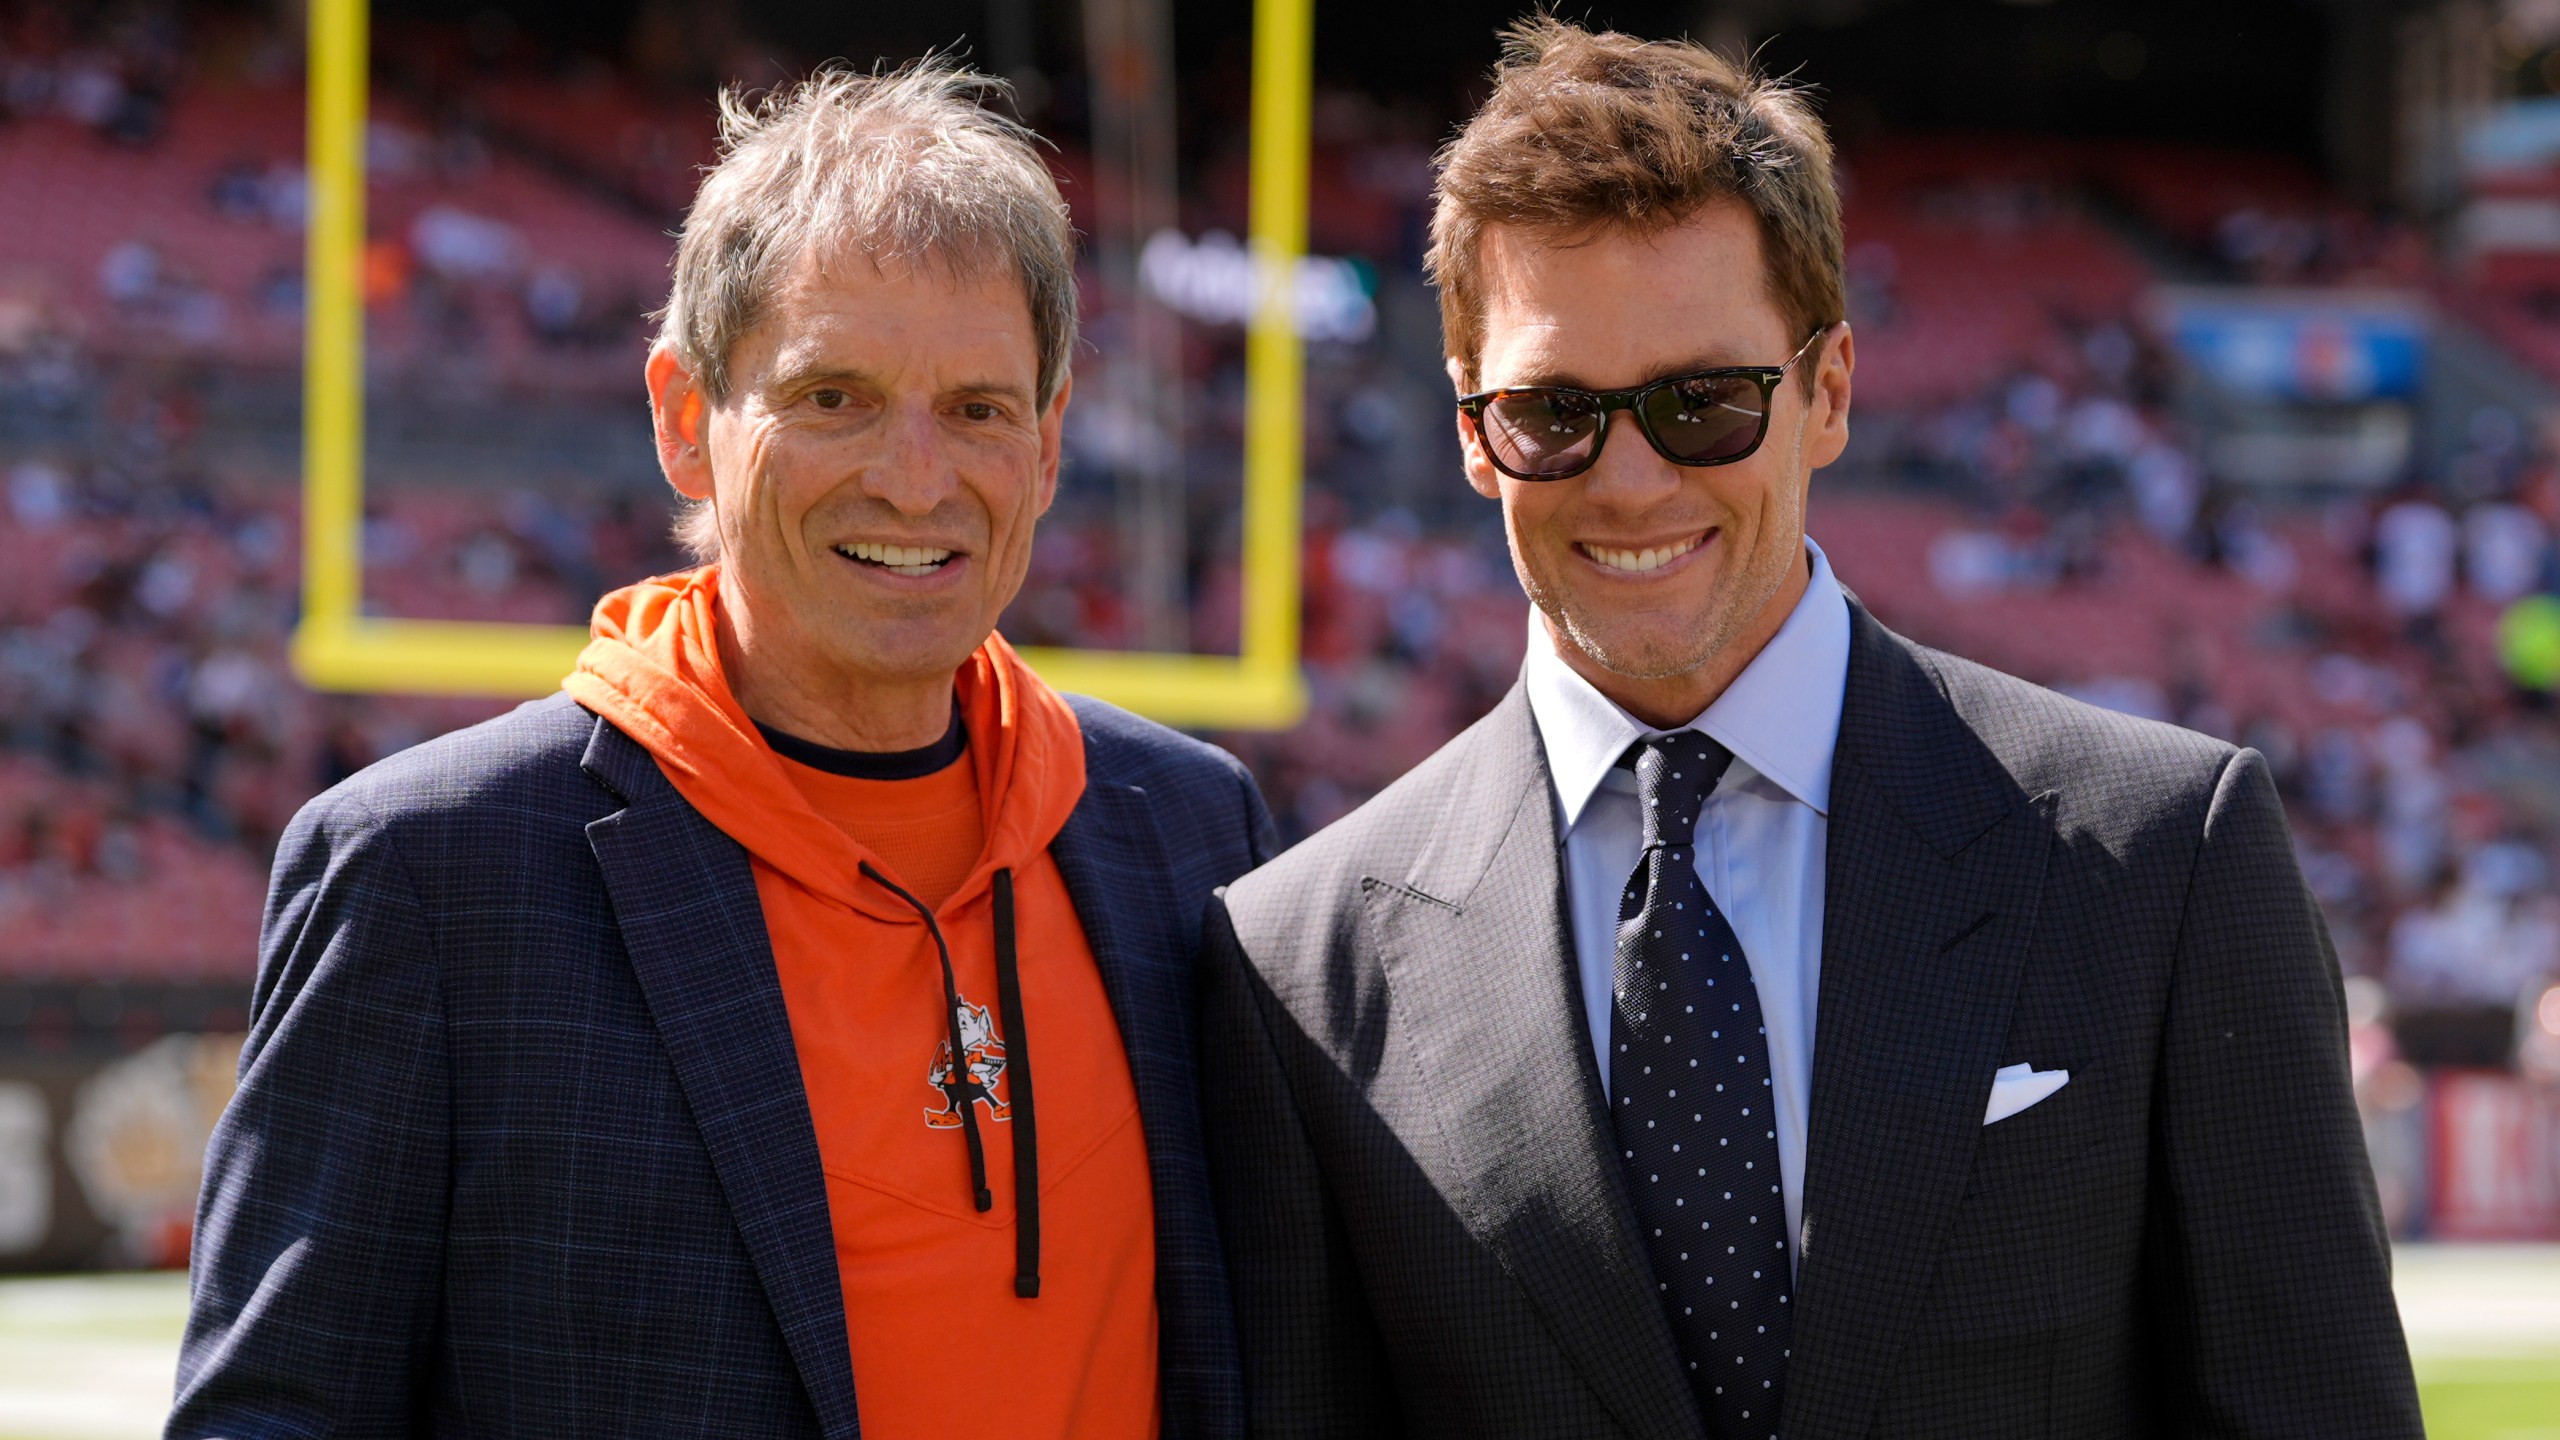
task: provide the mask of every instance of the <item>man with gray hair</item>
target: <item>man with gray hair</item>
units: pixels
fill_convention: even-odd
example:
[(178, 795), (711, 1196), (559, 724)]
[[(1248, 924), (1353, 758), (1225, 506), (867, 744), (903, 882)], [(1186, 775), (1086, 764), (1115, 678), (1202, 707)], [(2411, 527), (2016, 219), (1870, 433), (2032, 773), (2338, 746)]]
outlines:
[(689, 213), (647, 378), (659, 453), (700, 567), (605, 596), (566, 692), (380, 763), (308, 805), (280, 844), (239, 1091), (211, 1144), (171, 1435), (865, 1435), (1240, 1436), (1239, 1371), (1199, 1129), (1189, 973), (1208, 896), (1275, 848), (1263, 802), (1233, 758), (1102, 704), (1051, 692), (994, 633), (1055, 490), (1077, 312), (1067, 212), (1028, 132), (985, 107), (997, 84), (931, 60), (885, 75), (830, 70), (755, 104), (724, 100), (724, 150)]

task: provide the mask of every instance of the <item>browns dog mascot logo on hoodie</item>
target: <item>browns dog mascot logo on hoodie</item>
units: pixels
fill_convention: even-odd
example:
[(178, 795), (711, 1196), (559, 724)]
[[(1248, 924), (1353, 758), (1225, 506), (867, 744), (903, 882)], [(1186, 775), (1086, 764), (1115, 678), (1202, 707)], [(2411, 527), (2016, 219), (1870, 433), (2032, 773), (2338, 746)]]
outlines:
[(926, 1078), (939, 1094), (940, 1104), (926, 1109), (926, 1123), (933, 1128), (958, 1128), (964, 1124), (963, 1107), (974, 1102), (985, 1103), (992, 1121), (1010, 1121), (1010, 1107), (997, 1093), (1006, 1065), (1005, 1046), (987, 1006), (970, 1004), (962, 996), (959, 1017), (960, 1036), (966, 1048), (966, 1074), (955, 1070), (950, 1039), (941, 1041)]

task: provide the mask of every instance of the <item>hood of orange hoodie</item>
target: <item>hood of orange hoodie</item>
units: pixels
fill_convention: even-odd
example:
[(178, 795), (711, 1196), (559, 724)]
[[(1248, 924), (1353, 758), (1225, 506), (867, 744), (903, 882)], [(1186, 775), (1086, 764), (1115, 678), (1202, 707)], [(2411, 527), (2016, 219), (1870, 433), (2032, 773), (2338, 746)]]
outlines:
[[(650, 752), (675, 788), (698, 812), (771, 868), (823, 897), (887, 922), (916, 923), (916, 912), (859, 873), (873, 856), (812, 809), (735, 697), (722, 666), (718, 634), (721, 572), (717, 564), (624, 587), (600, 599), (592, 615), (591, 638), (563, 688)], [(1073, 712), (997, 635), (991, 634), (958, 670), (955, 685), (984, 814), (986, 842), (977, 867), (940, 909), (947, 914), (985, 894), (997, 868), (1020, 869), (1054, 840), (1083, 794), (1086, 779), (1083, 740)]]

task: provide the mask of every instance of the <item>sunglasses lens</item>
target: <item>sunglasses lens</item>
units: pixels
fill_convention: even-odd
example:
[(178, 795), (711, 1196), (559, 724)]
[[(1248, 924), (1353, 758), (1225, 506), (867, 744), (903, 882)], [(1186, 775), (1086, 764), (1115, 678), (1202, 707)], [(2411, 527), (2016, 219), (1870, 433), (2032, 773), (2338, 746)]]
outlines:
[(1602, 411), (1589, 397), (1568, 393), (1529, 390), (1505, 393), (1488, 400), (1482, 408), (1480, 430), (1485, 443), (1501, 466), (1517, 476), (1544, 478), (1568, 474), (1588, 464), (1602, 428)]
[(1641, 414), (1647, 429), (1667, 453), (1683, 462), (1694, 464), (1730, 461), (1748, 454), (1759, 442), (1768, 418), (1768, 402), (1760, 387), (1748, 378), (1728, 376), (1685, 380), (1661, 386), (1645, 397)]

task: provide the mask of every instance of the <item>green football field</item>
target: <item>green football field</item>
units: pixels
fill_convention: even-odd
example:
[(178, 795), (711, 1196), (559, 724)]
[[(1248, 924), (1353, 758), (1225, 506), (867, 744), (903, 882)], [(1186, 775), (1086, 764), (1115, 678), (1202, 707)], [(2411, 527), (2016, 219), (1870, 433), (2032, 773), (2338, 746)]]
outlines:
[[(2408, 1246), (2399, 1251), (2398, 1288), (2433, 1440), (2560, 1440), (2560, 1247)], [(183, 1318), (183, 1276), (150, 1274), (0, 1281), (0, 1440), (136, 1440), (155, 1435), (169, 1396), (174, 1353)]]
[(2431, 1436), (2436, 1440), (2560, 1440), (2560, 1247), (2434, 1246), (2402, 1246), (2396, 1269), (2397, 1286)]
[(2420, 1365), (2421, 1393), (2431, 1435), (2443, 1440), (2560, 1440), (2560, 1356), (2536, 1359), (2455, 1360)]

